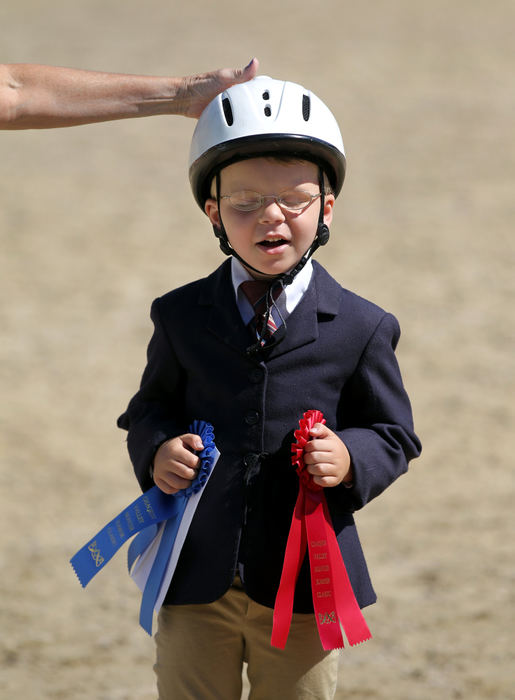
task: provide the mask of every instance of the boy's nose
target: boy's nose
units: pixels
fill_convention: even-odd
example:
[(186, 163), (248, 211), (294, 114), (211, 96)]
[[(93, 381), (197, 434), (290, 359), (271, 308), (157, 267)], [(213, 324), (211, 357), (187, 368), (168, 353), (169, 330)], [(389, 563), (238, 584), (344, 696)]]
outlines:
[(273, 198), (267, 198), (260, 211), (260, 221), (270, 223), (270, 222), (283, 221), (285, 220), (285, 214), (281, 208)]

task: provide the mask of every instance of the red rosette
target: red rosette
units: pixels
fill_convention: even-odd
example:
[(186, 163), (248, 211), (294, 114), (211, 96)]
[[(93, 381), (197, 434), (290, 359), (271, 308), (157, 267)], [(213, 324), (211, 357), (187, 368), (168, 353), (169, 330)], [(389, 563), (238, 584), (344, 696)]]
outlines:
[(273, 625), (271, 645), (280, 648), (285, 648), (291, 621), (296, 581), (307, 549), (309, 554), (312, 593), (315, 616), (323, 649), (343, 648), (342, 626), (351, 646), (369, 639), (371, 634), (358, 606), (339, 548), (331, 521), (323, 488), (314, 482), (304, 463), (305, 446), (310, 439), (310, 431), (316, 423), (326, 424), (321, 411), (311, 410), (305, 413), (299, 423), (299, 429), (294, 432), (296, 442), (292, 444), (292, 463), (299, 477), (299, 490), (286, 547), (283, 569), (274, 608)]
[(304, 413), (303, 417), (299, 422), (299, 428), (294, 433), (296, 442), (291, 445), (292, 455), (292, 464), (296, 469), (299, 479), (304, 486), (310, 490), (314, 491), (318, 491), (324, 488), (314, 482), (312, 477), (307, 470), (304, 461), (304, 450), (307, 443), (310, 439), (310, 431), (316, 423), (326, 424), (326, 422), (321, 411), (315, 410), (311, 410)]

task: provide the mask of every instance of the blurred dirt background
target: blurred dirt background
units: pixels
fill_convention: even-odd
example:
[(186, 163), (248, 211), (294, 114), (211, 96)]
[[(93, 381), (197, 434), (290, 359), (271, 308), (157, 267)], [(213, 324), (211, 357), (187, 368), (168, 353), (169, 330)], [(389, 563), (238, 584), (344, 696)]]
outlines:
[[(363, 3), (329, 0), (321, 4), (263, 0), (255, 5), (227, 0), (183, 3), (83, 0), (71, 2), (22, 0), (0, 4), (0, 61), (35, 62), (131, 73), (185, 75), (222, 66), (242, 66), (255, 54), (261, 59), (261, 73), (305, 84), (331, 106), (341, 125), (348, 154), (348, 176), (338, 206), (330, 245), (317, 256), (340, 282), (398, 315), (403, 331), (399, 356), (425, 452), (407, 475), (357, 517), (379, 602), (365, 612), (374, 641), (342, 653), (339, 698), (401, 700), (514, 698), (513, 531), (515, 227), (515, 84), (515, 4), (510, 0), (434, 1), (380, 0)], [(195, 122), (177, 117), (159, 117), (52, 131), (0, 133), (0, 386), (1, 456), (0, 561), (1, 699), (144, 700), (154, 699), (153, 643), (137, 625), (139, 593), (124, 571), (125, 550), (83, 592), (67, 560), (81, 545), (139, 493), (115, 420), (138, 385), (151, 328), (148, 313), (153, 297), (212, 270), (222, 259), (205, 219), (195, 205), (187, 183), (187, 153)]]

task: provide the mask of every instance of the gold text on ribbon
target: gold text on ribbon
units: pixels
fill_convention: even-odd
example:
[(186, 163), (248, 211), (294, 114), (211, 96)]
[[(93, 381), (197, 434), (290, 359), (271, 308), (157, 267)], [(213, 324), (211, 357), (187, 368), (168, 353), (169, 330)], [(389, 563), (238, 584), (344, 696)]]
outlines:
[(101, 555), (101, 553), (97, 546), (96, 540), (88, 544), (88, 548), (95, 563), (96, 567), (100, 567), (104, 561), (104, 559)]

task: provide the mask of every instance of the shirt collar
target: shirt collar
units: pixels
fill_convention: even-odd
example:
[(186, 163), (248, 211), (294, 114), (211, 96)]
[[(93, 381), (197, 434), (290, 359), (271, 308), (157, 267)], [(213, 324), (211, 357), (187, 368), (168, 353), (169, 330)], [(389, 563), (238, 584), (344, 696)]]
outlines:
[[(308, 287), (311, 280), (313, 269), (312, 261), (309, 259), (303, 268), (295, 277), (292, 283), (284, 288), (284, 293), (280, 295), (276, 302), (283, 314), (289, 315), (301, 300)], [(236, 297), (238, 307), (246, 324), (254, 315), (254, 311), (250, 303), (238, 286), (244, 281), (251, 280), (254, 278), (235, 257), (231, 257), (231, 268), (232, 282)]]

